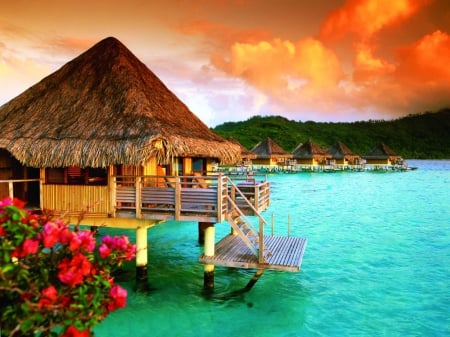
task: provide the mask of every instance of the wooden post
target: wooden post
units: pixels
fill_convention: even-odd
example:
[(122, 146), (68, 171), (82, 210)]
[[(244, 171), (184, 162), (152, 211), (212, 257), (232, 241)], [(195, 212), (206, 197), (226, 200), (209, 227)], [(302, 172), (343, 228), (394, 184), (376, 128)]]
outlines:
[(272, 237), (274, 234), (274, 215), (272, 212), (271, 219), (271, 226), (272, 232), (271, 230)]
[(136, 229), (136, 290), (146, 290), (148, 287), (148, 276), (147, 272), (148, 256), (148, 250), (147, 227), (143, 226)]
[(200, 245), (204, 245), (205, 243), (205, 233), (206, 229), (210, 226), (210, 223), (206, 222), (199, 222), (198, 225), (198, 241)]
[[(205, 256), (212, 257), (215, 255), (215, 229), (214, 224), (208, 222), (208, 226), (205, 229), (205, 241), (204, 252)], [(214, 264), (205, 264), (204, 271), (204, 290), (212, 290), (214, 287)]]
[(180, 221), (181, 213), (181, 181), (179, 176), (175, 177), (175, 219), (176, 221)]
[(288, 237), (290, 237), (290, 228), (291, 222), (290, 215), (288, 215)]
[(258, 257), (259, 263), (263, 263), (264, 261), (264, 224), (261, 218), (259, 220), (259, 244)]
[(140, 219), (141, 218), (142, 198), (142, 183), (141, 176), (137, 176), (136, 179), (135, 185), (135, 189), (136, 197), (135, 195), (136, 205), (135, 203), (136, 209), (136, 218)]

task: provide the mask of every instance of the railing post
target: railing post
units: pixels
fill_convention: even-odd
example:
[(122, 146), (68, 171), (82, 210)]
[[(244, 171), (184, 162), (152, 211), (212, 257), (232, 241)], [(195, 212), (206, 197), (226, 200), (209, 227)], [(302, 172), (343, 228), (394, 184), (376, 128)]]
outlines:
[(136, 211), (136, 218), (141, 218), (141, 214), (142, 194), (142, 185), (141, 181), (142, 177), (141, 176), (137, 176), (136, 178), (135, 185), (135, 193), (136, 193), (135, 197), (136, 205), (135, 203)]
[(14, 197), (14, 193), (13, 182), (11, 181), (8, 182), (9, 192), (9, 196), (12, 200)]
[(260, 263), (264, 262), (264, 224), (261, 218), (259, 218), (259, 248), (258, 252), (259, 252), (258, 256), (259, 262)]
[(254, 206), (257, 211), (260, 211), (259, 196), (259, 187), (256, 183), (256, 181), (254, 181)]
[(175, 220), (178, 221), (180, 220), (181, 214), (181, 181), (179, 176), (175, 177)]
[(113, 217), (115, 218), (116, 216), (117, 195), (117, 177), (111, 175), (110, 178), (110, 208), (112, 216)]
[(222, 210), (223, 202), (223, 197), (222, 192), (223, 188), (222, 187), (223, 181), (223, 177), (221, 172), (219, 172), (219, 175), (217, 179), (217, 208), (216, 206), (217, 212), (217, 222), (220, 223), (223, 221), (223, 208)]

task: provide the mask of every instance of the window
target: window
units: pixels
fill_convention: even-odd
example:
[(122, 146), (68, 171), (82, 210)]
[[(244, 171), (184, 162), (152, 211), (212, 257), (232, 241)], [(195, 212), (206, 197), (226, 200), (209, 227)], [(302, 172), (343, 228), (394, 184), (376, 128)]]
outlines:
[(103, 168), (82, 168), (75, 166), (64, 168), (46, 168), (46, 184), (57, 184), (80, 185), (107, 185), (107, 169)]

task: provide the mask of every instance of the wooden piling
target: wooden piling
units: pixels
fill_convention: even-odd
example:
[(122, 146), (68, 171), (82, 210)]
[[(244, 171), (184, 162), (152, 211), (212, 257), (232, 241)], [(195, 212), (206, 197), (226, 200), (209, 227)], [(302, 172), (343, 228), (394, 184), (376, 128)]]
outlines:
[(148, 260), (148, 248), (147, 227), (143, 226), (136, 229), (136, 290), (148, 290), (148, 274), (147, 270)]
[[(208, 226), (205, 229), (204, 234), (205, 232), (204, 245), (204, 252), (205, 256), (213, 257), (215, 253), (215, 229), (214, 224), (208, 222)], [(214, 264), (205, 264), (204, 271), (204, 290), (212, 290), (214, 287)]]

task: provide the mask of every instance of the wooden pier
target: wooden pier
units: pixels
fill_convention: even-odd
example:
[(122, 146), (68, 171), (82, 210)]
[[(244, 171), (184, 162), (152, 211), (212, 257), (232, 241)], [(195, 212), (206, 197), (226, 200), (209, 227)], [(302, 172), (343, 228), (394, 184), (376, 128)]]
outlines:
[(259, 263), (258, 258), (244, 242), (239, 236), (230, 234), (218, 242), (215, 247), (215, 256), (209, 256), (201, 255), (199, 259), (200, 263), (209, 264), (219, 266), (232, 267), (246, 269), (266, 269), (282, 271), (299, 272), (307, 242), (306, 238), (292, 237), (268, 236), (264, 236), (264, 244), (268, 251), (265, 263)]

